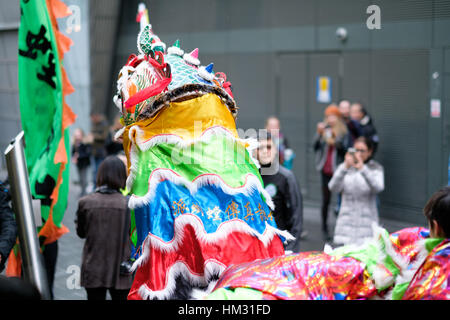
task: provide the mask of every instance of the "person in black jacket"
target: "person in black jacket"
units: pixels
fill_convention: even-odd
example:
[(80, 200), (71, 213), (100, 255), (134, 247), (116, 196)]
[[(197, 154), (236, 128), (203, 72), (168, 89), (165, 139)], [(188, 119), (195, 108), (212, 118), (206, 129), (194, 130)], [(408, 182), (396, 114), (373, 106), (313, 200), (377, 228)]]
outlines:
[(121, 263), (128, 260), (131, 256), (131, 242), (128, 236), (129, 224), (129, 211), (127, 205), (127, 198), (119, 191), (125, 187), (127, 174), (125, 164), (116, 156), (109, 156), (100, 164), (97, 176), (97, 187), (94, 192), (79, 199), (75, 222), (77, 235), (81, 238), (86, 240), (83, 248), (80, 285), (86, 289), (88, 300), (106, 300), (106, 291), (110, 293), (112, 300), (126, 300), (133, 280), (133, 273), (121, 273)]
[(350, 112), (350, 116), (352, 120), (356, 121), (359, 125), (359, 136), (363, 136), (370, 139), (374, 143), (373, 156), (377, 150), (379, 139), (373, 120), (361, 102), (356, 102), (351, 105)]
[(11, 199), (8, 186), (5, 182), (0, 182), (0, 273), (4, 270), (6, 261), (8, 257), (10, 252), (14, 245), (16, 241), (17, 233), (17, 227), (15, 219), (14, 214), (9, 203)]
[[(11, 199), (8, 182), (0, 182), (0, 272), (4, 271), (6, 262), (13, 247), (16, 242), (17, 234), (17, 226), (12, 208), (11, 209), (10, 202)], [(0, 275), (0, 300), (40, 300), (41, 298), (39, 291), (36, 287), (26, 280), (19, 278)]]
[(359, 122), (355, 120), (350, 117), (351, 103), (347, 100), (345, 99), (340, 101), (338, 107), (344, 121), (347, 127), (348, 133), (349, 133), (348, 142), (346, 146), (348, 148), (352, 147), (354, 142), (357, 138), (361, 136), (361, 134), (360, 130), (361, 130)]
[(273, 214), (278, 228), (282, 230), (287, 230), (297, 239), (286, 244), (284, 249), (299, 253), (300, 245), (300, 240), (302, 236), (303, 216), (303, 208), (302, 197), (295, 175), (291, 171), (278, 164), (278, 150), (269, 133), (264, 132), (259, 138), (259, 146), (257, 150), (257, 158), (261, 166), (260, 171), (265, 189), (272, 198), (275, 206)]
[(72, 157), (72, 162), (76, 164), (78, 170), (79, 180), (81, 189), (80, 198), (86, 194), (88, 169), (90, 167), (91, 147), (89, 144), (85, 143), (84, 134), (81, 128), (77, 128), (74, 132), (73, 138)]

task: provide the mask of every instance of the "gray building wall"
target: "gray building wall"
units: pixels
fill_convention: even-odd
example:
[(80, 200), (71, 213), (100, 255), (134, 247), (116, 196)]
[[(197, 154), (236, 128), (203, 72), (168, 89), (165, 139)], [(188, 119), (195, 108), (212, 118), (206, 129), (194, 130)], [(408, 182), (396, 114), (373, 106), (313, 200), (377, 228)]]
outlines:
[[(89, 57), (90, 53), (89, 40), (89, 27), (88, 0), (63, 0), (64, 3), (73, 9), (74, 14), (70, 19), (69, 17), (58, 19), (59, 30), (72, 39), (73, 45), (64, 57), (63, 65), (75, 92), (66, 97), (66, 102), (77, 115), (76, 121), (71, 127), (71, 132), (76, 128), (81, 128), (86, 132), (90, 132), (90, 70)], [(20, 0), (0, 0), (0, 75), (0, 111), (0, 149), (2, 153), (11, 140), (22, 130), (19, 108), (18, 81), (18, 59), (18, 30), (20, 23)], [(6, 170), (5, 158), (1, 155), (1, 169)], [(72, 173), (76, 172), (72, 168)]]
[(62, 1), (68, 6), (73, 9), (74, 17), (70, 16), (66, 18), (58, 19), (58, 24), (61, 32), (72, 39), (73, 45), (65, 55), (63, 65), (70, 81), (76, 91), (70, 95), (66, 96), (66, 102), (77, 115), (76, 121), (71, 127), (71, 133), (76, 128), (80, 128), (87, 134), (90, 130), (90, 123), (91, 95), (90, 50), (90, 31), (89, 8), (89, 0), (66, 0)]
[[(17, 35), (20, 18), (19, 1), (1, 0), (0, 3), (0, 86), (0, 149), (2, 154), (8, 144), (19, 132), (21, 127), (19, 110), (18, 105), (18, 86), (17, 82), (18, 76), (17, 56), (18, 54)], [(0, 164), (3, 169), (6, 165), (3, 154), (0, 158)]]
[(90, 32), (91, 36), (90, 41), (90, 61), (91, 91), (90, 96), (92, 101), (91, 106), (92, 112), (105, 114), (112, 119), (115, 114), (115, 110), (110, 92), (116, 76), (112, 69), (114, 56), (114, 52), (117, 47), (117, 29), (118, 31), (121, 4), (121, 0), (97, 0), (93, 1), (89, 1), (89, 10)]
[[(447, 172), (449, 152), (449, 106), (450, 36), (450, 2), (441, 0), (339, 0), (285, 0), (213, 1), (209, 0), (179, 1), (152, 0), (146, 3), (154, 30), (168, 46), (179, 38), (185, 52), (199, 47), (199, 58), (204, 66), (214, 61), (216, 71), (224, 71), (232, 83), (239, 110), (237, 125), (241, 129), (262, 128), (267, 117), (272, 114), (280, 116), (283, 129), (297, 155), (294, 164), (294, 171), (300, 183), (306, 201), (318, 205), (321, 199), (319, 175), (314, 169), (314, 157), (312, 142), (316, 123), (322, 119), (326, 104), (316, 102), (316, 78), (325, 75), (332, 78), (332, 100), (336, 102), (343, 98), (363, 101), (372, 115), (380, 135), (380, 147), (376, 157), (385, 167), (386, 189), (380, 196), (382, 216), (398, 218), (413, 222), (424, 222), (421, 210), (429, 196), (440, 187), (447, 184)], [(115, 76), (130, 54), (136, 52), (136, 37), (140, 27), (135, 21), (139, 0), (122, 2), (113, 69)], [(369, 30), (366, 25), (368, 5), (377, 4), (381, 10), (381, 30)], [(430, 99), (441, 99), (441, 116), (435, 119), (430, 116)], [(348, 30), (348, 38), (344, 43), (335, 36), (338, 26)]]

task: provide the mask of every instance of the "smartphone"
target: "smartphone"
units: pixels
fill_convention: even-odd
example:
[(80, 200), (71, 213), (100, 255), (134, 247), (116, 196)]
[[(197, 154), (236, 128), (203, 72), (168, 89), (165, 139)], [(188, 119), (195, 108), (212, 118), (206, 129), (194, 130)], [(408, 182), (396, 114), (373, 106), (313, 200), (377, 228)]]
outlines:
[(357, 161), (355, 154), (356, 152), (356, 149), (352, 147), (348, 149), (348, 151), (352, 156), (356, 165)]

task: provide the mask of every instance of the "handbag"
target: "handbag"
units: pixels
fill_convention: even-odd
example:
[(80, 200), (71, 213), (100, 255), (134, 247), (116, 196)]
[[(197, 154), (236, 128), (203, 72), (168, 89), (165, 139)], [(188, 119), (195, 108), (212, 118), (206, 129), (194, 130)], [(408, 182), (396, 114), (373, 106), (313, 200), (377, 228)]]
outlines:
[(120, 265), (120, 269), (119, 274), (123, 276), (131, 275), (135, 272), (132, 269), (133, 262), (130, 258), (129, 260), (123, 261)]

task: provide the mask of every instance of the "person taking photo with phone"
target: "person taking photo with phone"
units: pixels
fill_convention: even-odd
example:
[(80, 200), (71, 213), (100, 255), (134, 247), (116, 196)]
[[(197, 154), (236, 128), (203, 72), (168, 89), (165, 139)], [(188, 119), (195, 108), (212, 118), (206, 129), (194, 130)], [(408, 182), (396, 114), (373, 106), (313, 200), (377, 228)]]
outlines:
[(328, 187), (328, 184), (338, 166), (344, 159), (345, 152), (348, 146), (349, 134), (340, 112), (338, 106), (331, 104), (324, 110), (324, 121), (317, 123), (316, 133), (313, 146), (315, 154), (315, 160), (316, 170), (320, 172), (321, 177), (322, 195), (321, 215), (322, 221), (322, 231), (325, 241), (331, 240), (329, 233), (327, 221), (328, 219), (328, 210), (332, 195)]
[(342, 202), (336, 223), (333, 241), (334, 245), (358, 244), (362, 244), (366, 238), (372, 238), (372, 223), (379, 221), (376, 198), (377, 194), (384, 190), (384, 169), (382, 165), (372, 159), (374, 147), (372, 140), (366, 137), (360, 137), (355, 140), (354, 148), (350, 148), (345, 155), (344, 162), (338, 167), (328, 185), (332, 192), (342, 193)]

